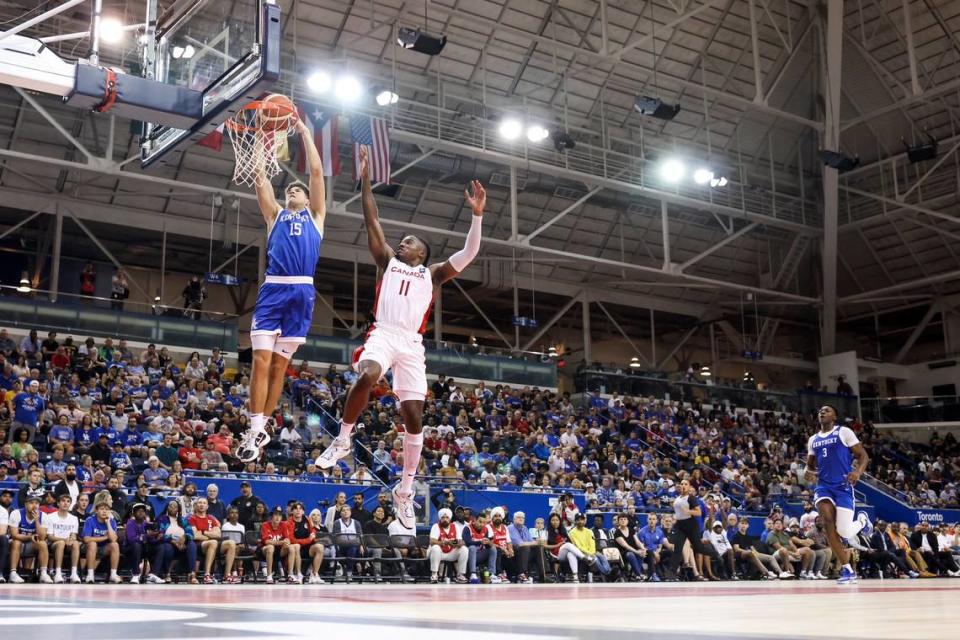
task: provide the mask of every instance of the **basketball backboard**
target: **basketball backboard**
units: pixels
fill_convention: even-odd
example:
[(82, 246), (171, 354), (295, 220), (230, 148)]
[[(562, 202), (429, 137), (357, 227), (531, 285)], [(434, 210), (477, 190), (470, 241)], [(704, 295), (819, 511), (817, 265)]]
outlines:
[[(141, 148), (141, 163), (144, 168), (155, 163), (176, 165), (184, 150), (210, 133), (244, 105), (262, 95), (280, 76), (280, 9), (270, 0), (178, 0), (161, 15), (151, 16), (148, 9), (144, 64), (147, 77), (156, 81), (202, 93), (202, 116), (191, 126), (183, 129), (146, 122)], [(155, 0), (149, 0), (148, 5), (156, 6)]]

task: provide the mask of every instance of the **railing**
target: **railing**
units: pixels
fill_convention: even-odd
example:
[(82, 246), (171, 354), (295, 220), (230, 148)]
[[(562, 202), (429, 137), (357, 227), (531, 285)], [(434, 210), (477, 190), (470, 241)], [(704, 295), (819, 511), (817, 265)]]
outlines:
[(956, 395), (946, 395), (944, 396), (911, 396), (864, 398), (860, 400), (861, 415), (864, 420), (869, 420), (876, 424), (917, 423), (948, 422), (960, 422), (960, 398)]
[(800, 197), (740, 183), (736, 175), (727, 175), (729, 182), (725, 188), (715, 189), (690, 183), (667, 185), (660, 180), (655, 163), (661, 160), (664, 154), (657, 153), (655, 157), (641, 157), (635, 144), (611, 140), (608, 148), (578, 139), (576, 147), (561, 153), (554, 150), (551, 145), (528, 145), (523, 141), (511, 143), (496, 135), (494, 123), (488, 119), (469, 115), (423, 102), (409, 101), (394, 111), (391, 121), (392, 131), (418, 135), (450, 143), (458, 144), (553, 167), (617, 181), (666, 195), (674, 195), (690, 198), (700, 203), (720, 205), (761, 217), (814, 226), (820, 222), (820, 216), (814, 203), (805, 203)]
[(903, 506), (910, 507), (910, 503), (909, 496), (903, 492), (880, 480), (874, 476), (866, 472), (861, 475), (860, 481), (887, 495), (892, 499), (900, 502)]
[[(119, 339), (189, 346), (196, 349), (217, 349), (235, 351), (238, 344), (236, 318), (225, 314), (217, 314), (221, 321), (195, 320), (183, 317), (182, 311), (159, 315), (143, 313), (100, 306), (104, 299), (93, 299), (91, 304), (82, 303), (79, 296), (67, 297), (55, 303), (19, 294), (0, 296), (0, 316), (4, 325), (41, 331), (56, 331), (62, 334), (108, 336)], [(5, 286), (4, 294), (11, 288)]]

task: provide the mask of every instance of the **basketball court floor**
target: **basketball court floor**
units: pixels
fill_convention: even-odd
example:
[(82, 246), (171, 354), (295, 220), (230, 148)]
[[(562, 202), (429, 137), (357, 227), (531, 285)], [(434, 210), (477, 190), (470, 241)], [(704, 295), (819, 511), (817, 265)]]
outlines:
[(888, 639), (919, 639), (951, 637), (960, 624), (960, 581), (887, 581), (870, 581), (847, 587), (821, 583), (773, 583), (565, 585), (407, 586), (149, 586), (4, 586), (0, 591), (0, 625), (4, 636), (21, 640), (37, 638), (119, 640), (160, 638), (254, 640), (304, 638), (386, 638), (390, 640), (532, 640), (656, 638)]

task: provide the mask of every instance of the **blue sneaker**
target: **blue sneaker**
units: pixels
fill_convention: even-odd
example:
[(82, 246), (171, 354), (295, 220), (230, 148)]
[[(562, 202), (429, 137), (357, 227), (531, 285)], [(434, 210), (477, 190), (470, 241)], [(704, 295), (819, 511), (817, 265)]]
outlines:
[(661, 581), (659, 577), (656, 573), (653, 573), (650, 577), (650, 581), (653, 582), (659, 582)]
[(842, 568), (841, 571), (840, 576), (837, 581), (837, 584), (852, 584), (858, 582), (858, 577), (856, 573), (852, 569)]

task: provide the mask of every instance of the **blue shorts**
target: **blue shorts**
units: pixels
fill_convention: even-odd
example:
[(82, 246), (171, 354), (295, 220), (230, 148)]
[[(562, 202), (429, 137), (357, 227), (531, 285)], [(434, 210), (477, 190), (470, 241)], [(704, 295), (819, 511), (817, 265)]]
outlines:
[(313, 284), (286, 284), (264, 283), (259, 290), (251, 326), (251, 335), (273, 334), (286, 339), (299, 339), (304, 342), (311, 325), (316, 293)]
[(838, 508), (848, 509), (853, 511), (855, 507), (855, 502), (853, 489), (850, 485), (836, 486), (828, 486), (818, 485), (815, 490), (814, 497), (814, 502), (815, 506), (820, 500), (829, 500)]

